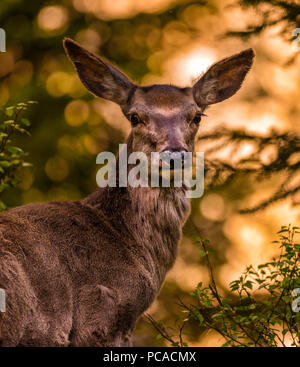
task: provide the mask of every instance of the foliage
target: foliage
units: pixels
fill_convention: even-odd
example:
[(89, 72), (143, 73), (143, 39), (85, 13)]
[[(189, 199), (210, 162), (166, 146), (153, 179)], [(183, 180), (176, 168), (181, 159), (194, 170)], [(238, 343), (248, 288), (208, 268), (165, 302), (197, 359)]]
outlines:
[[(211, 163), (208, 158), (206, 165), (209, 177), (208, 184), (212, 187), (212, 182), (225, 185), (229, 183), (240, 174), (250, 174), (252, 178), (257, 181), (261, 181), (268, 178), (272, 179), (277, 173), (281, 182), (270, 196), (251, 208), (241, 208), (240, 213), (247, 214), (256, 212), (267, 207), (271, 204), (287, 198), (291, 198), (293, 204), (297, 206), (298, 202), (297, 195), (300, 189), (300, 185), (296, 179), (299, 173), (299, 159), (295, 160), (297, 151), (299, 153), (300, 143), (299, 136), (294, 133), (280, 133), (274, 130), (266, 137), (240, 131), (235, 131), (224, 129), (214, 134), (211, 134), (201, 137), (204, 140), (214, 140), (217, 142), (215, 151), (230, 145), (232, 145), (235, 152), (241, 147), (243, 143), (252, 143), (254, 148), (253, 153), (246, 159), (242, 159), (234, 164), (231, 162), (223, 162), (219, 160)], [(227, 31), (225, 35), (228, 37), (235, 37), (247, 40), (251, 37), (260, 35), (264, 31), (276, 27), (281, 38), (289, 42), (295, 41), (295, 37), (292, 33), (296, 28), (300, 28), (300, 22), (299, 17), (300, 9), (300, 5), (295, 2), (287, 0), (240, 0), (234, 5), (245, 10), (251, 8), (256, 12), (257, 16), (255, 22), (245, 26), (244, 29)], [(269, 148), (274, 149), (274, 158), (270, 163), (265, 164), (262, 159), (263, 152), (267, 151)], [(293, 57), (286, 62), (286, 66), (295, 62), (300, 53), (295, 52)], [(261, 89), (260, 94), (264, 95), (265, 91)], [(292, 186), (289, 182), (293, 182)]]
[(260, 265), (256, 267), (248, 266), (245, 272), (236, 280), (230, 283), (231, 297), (226, 299), (219, 292), (213, 277), (207, 247), (209, 241), (198, 238), (196, 242), (202, 246), (202, 253), (207, 259), (211, 275), (211, 284), (207, 287), (200, 283), (190, 295), (196, 302), (188, 306), (180, 300), (180, 304), (189, 315), (181, 323), (177, 323), (179, 331), (178, 335), (169, 333), (167, 329), (160, 323), (155, 322), (150, 315), (149, 319), (159, 332), (159, 338), (165, 338), (174, 346), (186, 346), (187, 344), (183, 342), (182, 331), (187, 322), (196, 320), (200, 328), (207, 330), (214, 330), (227, 341), (222, 346), (239, 346), (246, 347), (253, 346), (257, 347), (300, 346), (300, 312), (295, 313), (291, 307), (293, 300), (292, 291), (300, 286), (300, 244), (295, 242), (295, 236), (299, 227), (283, 226), (278, 233), (280, 241), (274, 241), (275, 244), (279, 244), (281, 251), (279, 256), (271, 261)]
[[(273, 130), (271, 135), (264, 136), (239, 130), (231, 130), (224, 128), (215, 132), (200, 136), (201, 142), (214, 142), (214, 146), (206, 151), (206, 180), (207, 186), (227, 185), (239, 176), (244, 175), (251, 175), (254, 182), (258, 182), (267, 181), (272, 178), (277, 174), (279, 178), (278, 183), (274, 185), (274, 192), (266, 198), (260, 203), (251, 208), (242, 208), (240, 213), (252, 213), (265, 208), (271, 204), (290, 197), (294, 204), (298, 204), (297, 199), (297, 195), (300, 190), (300, 185), (297, 181), (297, 177), (299, 173), (300, 163), (297, 155), (300, 151), (300, 141), (299, 136), (291, 132), (285, 133), (280, 133)], [(223, 149), (229, 146), (232, 150), (233, 154), (239, 151), (245, 143), (250, 144), (252, 148), (252, 152), (245, 158), (240, 159), (236, 162), (222, 160), (222, 158), (210, 159), (211, 155), (219, 152)], [(272, 151), (272, 156), (267, 162), (263, 160), (263, 155), (267, 150)]]
[[(30, 123), (28, 119), (23, 117), (23, 112), (32, 104), (36, 102), (32, 101), (29, 101), (26, 103), (19, 103), (14, 106), (10, 106), (2, 109), (3, 116), (3, 120), (0, 124), (0, 192), (1, 194), (7, 190), (17, 186), (18, 182), (17, 171), (20, 167), (27, 167), (31, 165), (25, 161), (27, 154), (20, 147), (12, 145), (12, 139), (16, 133), (18, 133), (30, 135), (28, 130)], [(0, 200), (0, 210), (6, 209), (6, 206), (2, 200)]]
[[(282, 38), (288, 41), (293, 41), (292, 32), (293, 30), (300, 27), (300, 21), (299, 17), (300, 9), (300, 4), (296, 2), (288, 0), (239, 0), (236, 5), (245, 9), (252, 8), (254, 9), (257, 15), (256, 22), (245, 27), (245, 29), (237, 31), (228, 31), (226, 36), (235, 36), (243, 39), (247, 39), (251, 36), (258, 35), (265, 30), (276, 26), (279, 30), (278, 32)], [(291, 58), (288, 63), (295, 61), (299, 54), (295, 53), (294, 57)]]

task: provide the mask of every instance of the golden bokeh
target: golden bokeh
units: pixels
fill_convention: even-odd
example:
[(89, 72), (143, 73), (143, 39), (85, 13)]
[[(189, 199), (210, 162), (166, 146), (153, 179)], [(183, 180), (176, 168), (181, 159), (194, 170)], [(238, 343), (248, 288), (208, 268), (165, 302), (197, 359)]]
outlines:
[(203, 216), (208, 219), (214, 221), (224, 220), (225, 216), (225, 205), (224, 200), (220, 195), (216, 194), (208, 194), (201, 200), (200, 205), (200, 209)]
[(69, 167), (67, 161), (58, 156), (56, 156), (51, 158), (46, 162), (45, 169), (47, 176), (53, 181), (61, 181), (65, 180), (69, 173)]
[(66, 106), (65, 111), (65, 118), (67, 123), (71, 126), (78, 126), (86, 122), (89, 116), (90, 110), (88, 103), (82, 100), (75, 100), (73, 101), (72, 101)]
[(49, 6), (42, 8), (38, 15), (37, 20), (39, 26), (42, 30), (47, 31), (56, 31), (63, 28), (66, 24), (68, 20), (68, 14), (66, 8), (61, 6)]
[(52, 96), (56, 97), (60, 97), (72, 91), (73, 77), (72, 75), (65, 72), (59, 71), (52, 73), (48, 78), (46, 82), (46, 86), (48, 93)]

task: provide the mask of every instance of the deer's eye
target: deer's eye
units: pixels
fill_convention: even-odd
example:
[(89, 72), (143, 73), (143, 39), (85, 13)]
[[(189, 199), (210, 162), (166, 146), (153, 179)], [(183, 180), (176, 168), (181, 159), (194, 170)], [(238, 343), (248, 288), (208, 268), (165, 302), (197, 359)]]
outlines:
[(133, 113), (134, 114), (130, 115), (130, 120), (132, 124), (132, 126), (135, 126), (139, 124), (140, 122), (141, 124), (141, 120), (139, 116), (137, 115), (139, 114)]
[(201, 113), (197, 113), (193, 119), (193, 121), (196, 125), (200, 125), (198, 124), (200, 123), (202, 114)]

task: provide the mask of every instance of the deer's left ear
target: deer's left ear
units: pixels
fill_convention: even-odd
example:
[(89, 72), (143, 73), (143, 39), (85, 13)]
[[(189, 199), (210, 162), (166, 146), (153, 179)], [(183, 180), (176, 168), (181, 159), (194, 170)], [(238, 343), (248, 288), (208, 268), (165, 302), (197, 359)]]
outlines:
[(239, 89), (247, 73), (250, 69), (253, 61), (254, 55), (253, 49), (247, 49), (247, 50), (220, 61), (211, 66), (193, 87), (193, 92), (194, 98), (198, 105), (204, 106), (220, 102), (234, 95)]
[(66, 52), (75, 66), (79, 76), (82, 82), (87, 89), (95, 95), (112, 101), (120, 105), (125, 104), (130, 93), (135, 87), (135, 86), (124, 74), (107, 62), (103, 60), (95, 54), (87, 50), (71, 39), (67, 38), (64, 41), (64, 45)]

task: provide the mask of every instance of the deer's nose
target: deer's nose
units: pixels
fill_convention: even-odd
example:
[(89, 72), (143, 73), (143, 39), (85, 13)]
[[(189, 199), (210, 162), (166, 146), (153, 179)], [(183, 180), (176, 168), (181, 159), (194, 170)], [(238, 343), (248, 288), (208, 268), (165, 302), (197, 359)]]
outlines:
[(179, 160), (183, 162), (185, 158), (185, 154), (187, 153), (187, 150), (183, 148), (175, 149), (170, 148), (166, 148), (161, 154), (162, 158), (163, 159), (167, 161), (171, 161), (169, 160), (175, 161)]

